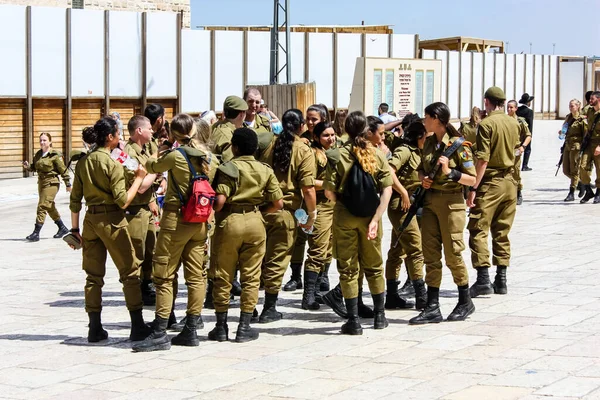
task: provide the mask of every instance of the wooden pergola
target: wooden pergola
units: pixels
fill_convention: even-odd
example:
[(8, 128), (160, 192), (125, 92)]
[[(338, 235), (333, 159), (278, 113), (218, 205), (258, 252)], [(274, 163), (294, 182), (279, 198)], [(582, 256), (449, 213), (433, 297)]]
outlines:
[[(354, 33), (377, 34), (393, 34), (393, 30), (391, 25), (367, 25), (345, 26), (308, 26), (301, 25), (297, 26), (290, 26), (290, 32), (313, 33)], [(239, 31), (262, 32), (271, 32), (271, 26), (197, 26), (198, 29), (221, 31)], [(284, 27), (280, 27), (279, 31), (284, 31)]]
[(485, 53), (489, 52), (492, 48), (497, 49), (499, 53), (504, 53), (504, 41), (482, 39), (465, 37), (460, 37), (455, 37), (426, 40), (421, 40), (419, 43), (419, 49), (452, 51), (471, 52), (481, 52)]

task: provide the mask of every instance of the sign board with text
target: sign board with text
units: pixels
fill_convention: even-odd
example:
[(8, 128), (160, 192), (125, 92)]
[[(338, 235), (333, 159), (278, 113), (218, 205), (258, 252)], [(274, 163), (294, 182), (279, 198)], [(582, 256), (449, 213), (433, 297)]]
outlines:
[(442, 65), (442, 60), (404, 59), (376, 58), (362, 58), (357, 58), (351, 95), (350, 99), (349, 112), (359, 110), (364, 112), (368, 115), (378, 115), (377, 108), (382, 103), (388, 103), (390, 111), (394, 111), (400, 119), (410, 113), (418, 113), (422, 115), (425, 107), (433, 102), (441, 101)]

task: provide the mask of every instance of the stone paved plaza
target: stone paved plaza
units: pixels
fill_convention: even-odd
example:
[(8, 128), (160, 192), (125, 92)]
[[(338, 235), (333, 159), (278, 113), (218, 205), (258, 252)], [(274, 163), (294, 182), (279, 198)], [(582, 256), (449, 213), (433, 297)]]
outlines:
[[(560, 144), (556, 136), (560, 121), (536, 121), (531, 164), (533, 171), (524, 173), (524, 204), (519, 207), (512, 233), (513, 259), (508, 273), (509, 294), (474, 299), (477, 310), (467, 321), (414, 327), (406, 324), (416, 311), (388, 311), (389, 328), (374, 332), (371, 321), (363, 320), (364, 336), (350, 337), (338, 334), (342, 321), (326, 306), (316, 313), (300, 310), (301, 292), (282, 293), (280, 310), (285, 318), (274, 324), (258, 325), (260, 339), (246, 344), (208, 342), (206, 336), (215, 324), (212, 310), (202, 311), (206, 327), (199, 332), (201, 339), (199, 348), (173, 348), (169, 351), (137, 354), (131, 352), (128, 337), (129, 320), (115, 266), (109, 260), (104, 295), (103, 322), (111, 337), (106, 344), (87, 345), (87, 318), (83, 306), (84, 273), (81, 269), (81, 253), (70, 250), (63, 241), (51, 238), (57, 228), (48, 219), (38, 243), (27, 243), (22, 239), (32, 231), (37, 199), (35, 178), (0, 182), (0, 272), (3, 282), (0, 294), (0, 399), (174, 399), (321, 398), (344, 399), (548, 399), (579, 398), (600, 399), (600, 267), (596, 225), (600, 214), (600, 205), (564, 204), (569, 181), (563, 176), (553, 177)], [(446, 317), (455, 305), (457, 293), (447, 269), (442, 286), (442, 312)], [(69, 222), (68, 197), (63, 187), (57, 201), (65, 220)], [(230, 330), (234, 336), (239, 312), (237, 299), (230, 313)], [(185, 298), (177, 299), (177, 318), (184, 316)], [(145, 319), (153, 319), (153, 309), (145, 309)], [(385, 220), (387, 243), (391, 225)], [(463, 253), (470, 267), (469, 250)], [(334, 284), (338, 275), (332, 267)]]

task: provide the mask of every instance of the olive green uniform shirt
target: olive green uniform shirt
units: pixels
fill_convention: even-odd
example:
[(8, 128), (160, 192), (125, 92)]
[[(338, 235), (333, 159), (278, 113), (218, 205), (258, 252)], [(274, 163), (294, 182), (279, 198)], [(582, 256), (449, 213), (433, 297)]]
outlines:
[[(292, 212), (301, 207), (302, 201), (301, 187), (310, 187), (315, 185), (316, 168), (314, 155), (310, 147), (303, 142), (299, 137), (295, 137), (292, 147), (290, 164), (288, 169), (285, 173), (279, 170), (273, 165), (273, 157), (274, 143), (260, 155), (260, 161), (265, 162), (273, 168), (283, 194), (284, 209), (288, 210)], [(272, 140), (274, 141), (278, 140), (276, 136)]]
[(520, 127), (520, 131), (519, 135), (520, 141), (519, 146), (517, 146), (517, 148), (521, 146), (523, 144), (527, 137), (531, 137), (532, 135), (528, 127), (526, 119), (515, 114), (514, 117), (517, 117), (516, 118), (519, 123)]
[[(591, 129), (597, 116), (600, 115), (600, 109), (599, 111), (595, 111), (593, 107), (590, 107), (587, 113), (587, 121), (588, 129)], [(595, 145), (596, 144), (600, 143), (600, 120), (596, 124), (593, 132), (591, 132), (591, 143), (592, 141)]]
[(107, 149), (103, 147), (96, 149), (85, 156), (77, 163), (74, 176), (73, 186), (70, 197), (70, 210), (75, 213), (80, 212), (82, 205), (82, 199), (85, 198), (86, 206), (99, 205), (116, 205), (122, 208), (125, 204), (127, 200), (127, 196), (124, 172), (123, 166), (118, 162), (112, 159)]
[[(124, 151), (132, 158), (136, 160), (141, 165), (145, 165), (150, 155), (150, 142), (142, 148), (136, 143), (130, 140), (129, 140), (125, 147)], [(133, 206), (146, 206), (155, 199), (153, 188), (149, 188), (143, 193), (137, 193), (130, 205)], [(135, 172), (124, 167), (124, 171), (126, 182), (126, 189), (129, 190), (135, 179)]]
[[(329, 160), (325, 179), (323, 183), (323, 189), (341, 194), (343, 193), (349, 172), (355, 162), (358, 162), (356, 157), (353, 153), (353, 147), (350, 143), (341, 148), (333, 150), (327, 153)], [(373, 175), (374, 181), (380, 193), (384, 188), (394, 185), (388, 163), (384, 154), (378, 149), (374, 148), (377, 161), (377, 169)]]
[(460, 125), (459, 132), (462, 133), (462, 134), (466, 141), (470, 142), (474, 146), (476, 142), (477, 130), (477, 126), (473, 126), (470, 122), (464, 123), (461, 122), (461, 127)]
[(58, 184), (60, 183), (59, 176), (61, 176), (67, 187), (71, 186), (70, 181), (70, 176), (63, 160), (62, 155), (60, 152), (50, 148), (48, 152), (44, 157), (42, 150), (38, 150), (35, 155), (32, 163), (28, 169), (38, 174), (38, 182), (41, 188), (42, 187)]
[[(463, 144), (449, 158), (449, 167), (472, 176), (476, 176), (476, 172), (472, 153), (469, 145)], [(436, 135), (432, 135), (426, 139), (422, 153), (422, 161), (419, 169), (426, 177), (432, 172), (441, 154)], [(452, 192), (462, 190), (463, 185), (447, 178), (440, 168), (433, 178), (431, 189), (435, 190)], [(447, 150), (458, 137), (451, 137), (446, 133), (442, 139), (443, 148)]]
[(252, 156), (242, 156), (233, 158), (230, 162), (220, 165), (214, 182), (215, 192), (226, 196), (226, 204), (257, 206), (282, 199), (283, 194), (273, 171), (271, 167), (263, 163), (258, 161)]
[(231, 141), (233, 133), (236, 128), (234, 124), (229, 121), (226, 120), (217, 122), (213, 125), (210, 137), (214, 144), (214, 153), (221, 156), (223, 161), (228, 161), (233, 158), (233, 154), (231, 150)]
[[(165, 204), (173, 205), (178, 207), (182, 205), (179, 195), (173, 180), (175, 180), (180, 190), (184, 203), (188, 200), (190, 187), (190, 181), (191, 173), (185, 158), (178, 150), (169, 150), (161, 155), (158, 159), (151, 158), (146, 161), (145, 167), (149, 173), (160, 173), (169, 171), (167, 189), (164, 200)], [(203, 160), (207, 160), (206, 153), (201, 150), (186, 146), (182, 146), (195, 169), (197, 174), (202, 174), (202, 168)]]
[(253, 129), (256, 133), (272, 132), (272, 130), (270, 122), (268, 118), (262, 115), (257, 113), (255, 116), (254, 124), (251, 127), (247, 121), (244, 121), (243, 126), (246, 127)]
[(581, 145), (583, 138), (585, 135), (588, 127), (587, 125), (586, 118), (580, 114), (575, 117), (572, 116), (572, 114), (567, 114), (565, 121), (569, 123), (569, 128), (568, 128), (565, 140), (565, 150), (580, 150)]
[[(396, 174), (400, 182), (410, 195), (419, 187), (421, 183), (419, 178), (418, 169), (421, 163), (421, 157), (420, 150), (416, 147), (405, 144), (403, 146), (397, 147), (388, 163), (396, 170)], [(400, 203), (401, 195), (394, 190), (390, 202), (390, 208), (397, 209)]]
[(490, 177), (496, 175), (498, 171), (505, 170), (514, 167), (515, 154), (514, 150), (521, 145), (520, 135), (521, 131), (521, 127), (518, 121), (514, 118), (507, 115), (501, 110), (496, 110), (491, 112), (479, 125), (476, 144), (477, 148), (475, 155), (477, 159), (488, 162), (484, 177)]

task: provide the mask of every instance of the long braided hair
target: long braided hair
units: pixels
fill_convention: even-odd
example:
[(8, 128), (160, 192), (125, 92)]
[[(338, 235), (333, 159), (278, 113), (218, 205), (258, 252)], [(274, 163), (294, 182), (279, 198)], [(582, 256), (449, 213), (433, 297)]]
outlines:
[(297, 109), (290, 109), (285, 112), (282, 117), (283, 132), (279, 134), (274, 146), (273, 155), (273, 169), (282, 173), (287, 173), (291, 162), (292, 147), (296, 137), (296, 134), (304, 124), (304, 118), (302, 112)]
[(364, 171), (372, 175), (374, 175), (377, 169), (377, 161), (375, 148), (366, 137), (368, 130), (367, 120), (364, 114), (360, 111), (354, 111), (347, 116), (345, 123), (345, 131), (349, 134), (352, 144), (353, 144), (352, 149)]

